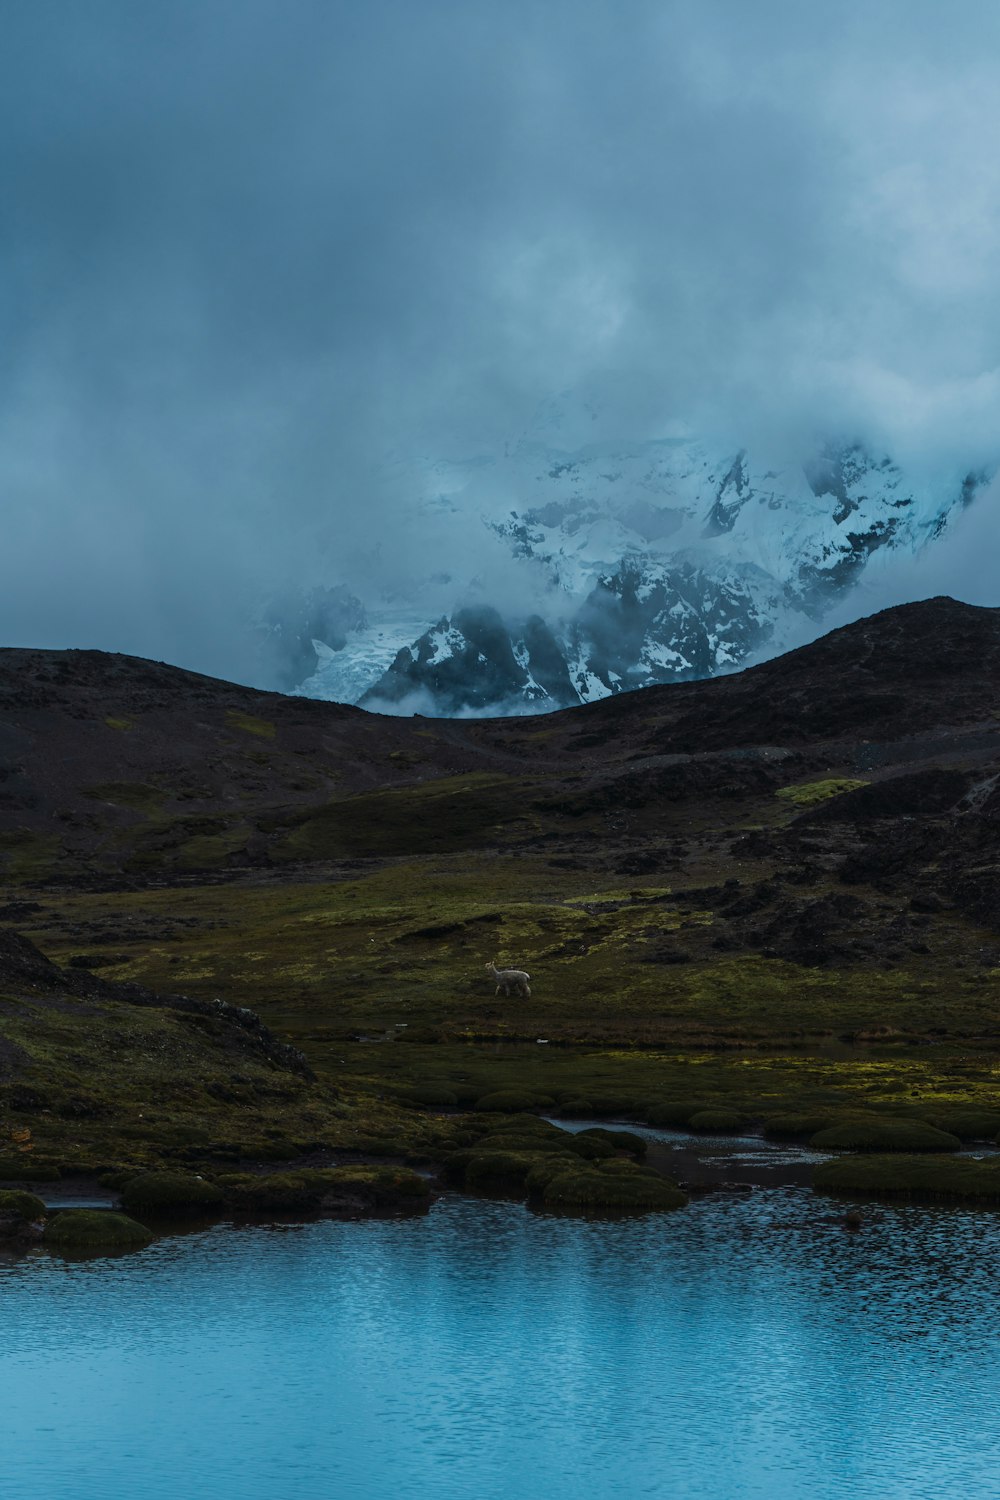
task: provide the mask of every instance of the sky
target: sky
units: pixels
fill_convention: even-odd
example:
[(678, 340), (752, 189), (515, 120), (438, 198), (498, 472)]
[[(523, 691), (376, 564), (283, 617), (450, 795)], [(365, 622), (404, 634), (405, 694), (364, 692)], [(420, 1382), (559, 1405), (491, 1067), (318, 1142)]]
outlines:
[[(249, 681), (257, 670), (246, 622), (262, 598), (284, 586), (361, 580), (415, 558), (410, 495), (387, 479), (386, 454), (466, 457), (522, 428), (540, 403), (565, 389), (605, 392), (629, 437), (656, 436), (678, 421), (727, 443), (802, 445), (837, 431), (878, 443), (904, 464), (943, 474), (995, 463), (1000, 452), (1000, 108), (1000, 9), (990, 0), (843, 0), (834, 7), (768, 0), (174, 0), (149, 7), (126, 0), (0, 0), (0, 515), (0, 642), (126, 650)], [(897, 565), (869, 583), (868, 601), (945, 590), (1000, 605), (985, 559), (1000, 539), (996, 492), (977, 504), (940, 560)]]

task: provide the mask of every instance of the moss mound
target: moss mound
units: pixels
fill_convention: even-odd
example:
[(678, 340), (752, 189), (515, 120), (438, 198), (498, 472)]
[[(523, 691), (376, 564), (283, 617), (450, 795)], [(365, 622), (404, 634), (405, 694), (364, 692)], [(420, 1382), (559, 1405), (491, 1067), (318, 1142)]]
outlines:
[(1000, 1161), (980, 1161), (941, 1156), (870, 1155), (844, 1157), (820, 1164), (814, 1171), (813, 1186), (818, 1191), (895, 1198), (917, 1198), (990, 1202), (1000, 1202)]
[(596, 1112), (593, 1103), (588, 1098), (576, 1097), (563, 1100), (560, 1105), (560, 1115), (565, 1118), (572, 1119), (591, 1118)]
[(478, 1151), (545, 1152), (556, 1152), (564, 1155), (568, 1147), (568, 1143), (545, 1136), (513, 1131), (504, 1131), (485, 1135), (476, 1142), (474, 1149)]
[(571, 1154), (590, 1160), (613, 1157), (616, 1149), (599, 1134), (588, 1132), (573, 1133), (552, 1127), (542, 1131), (520, 1131), (509, 1129), (489, 1133), (476, 1143), (476, 1150), (502, 1150), (553, 1153), (562, 1155)]
[(583, 1165), (554, 1160), (535, 1166), (526, 1183), (533, 1197), (543, 1207), (552, 1211), (626, 1215), (670, 1210), (686, 1206), (688, 1197), (673, 1183), (646, 1168), (619, 1159)]
[(359, 1164), (314, 1174), (324, 1179), (325, 1184), (320, 1206), (323, 1213), (338, 1213), (345, 1207), (349, 1209), (359, 1202), (365, 1210), (375, 1213), (403, 1212), (407, 1214), (427, 1212), (431, 1199), (431, 1188), (427, 1179), (407, 1167), (395, 1166), (381, 1167)]
[(63, 1211), (50, 1220), (44, 1232), (44, 1242), (65, 1250), (120, 1249), (144, 1248), (154, 1237), (147, 1228), (121, 1213), (76, 1209)]
[[(477, 1150), (470, 1153), (463, 1169), (462, 1177), (465, 1187), (471, 1191), (487, 1194), (495, 1193), (501, 1195), (521, 1193), (526, 1186), (528, 1175), (539, 1162), (542, 1153), (535, 1151)], [(554, 1156), (550, 1159), (563, 1161), (567, 1158)]]
[(476, 1105), (477, 1111), (511, 1113), (530, 1112), (554, 1108), (555, 1101), (549, 1096), (510, 1089), (492, 1092), (480, 1097)]
[(865, 1152), (952, 1152), (960, 1148), (961, 1143), (957, 1136), (936, 1129), (919, 1121), (886, 1119), (847, 1121), (820, 1130), (810, 1138), (809, 1145), (822, 1150)]
[(623, 1118), (633, 1118), (641, 1113), (645, 1101), (631, 1094), (596, 1094), (592, 1096), (590, 1114), (595, 1117), (602, 1118), (618, 1117)]
[(488, 1115), (484, 1120), (471, 1117), (469, 1124), (491, 1135), (504, 1133), (529, 1134), (535, 1139), (540, 1138), (556, 1139), (562, 1141), (568, 1138), (569, 1134), (550, 1121), (536, 1116), (520, 1115), (505, 1119), (496, 1119)]
[(152, 1217), (166, 1219), (195, 1217), (218, 1208), (223, 1204), (223, 1191), (216, 1185), (191, 1175), (167, 1172), (151, 1172), (133, 1178), (126, 1183), (122, 1191), (122, 1205), (126, 1212), (141, 1217)]
[(340, 1168), (312, 1169), (258, 1176), (250, 1174), (229, 1174), (219, 1179), (219, 1185), (225, 1196), (225, 1205), (234, 1214), (264, 1219), (270, 1215), (309, 1217), (321, 1214), (356, 1217), (374, 1213), (423, 1211), (430, 1204), (430, 1185), (421, 1175), (405, 1167), (383, 1167), (359, 1164)]
[(16, 1218), (31, 1222), (45, 1217), (46, 1211), (45, 1206), (41, 1199), (30, 1193), (18, 1190), (0, 1190), (0, 1218)]
[(566, 1143), (565, 1149), (573, 1154), (586, 1160), (593, 1161), (613, 1158), (616, 1154), (615, 1147), (608, 1141), (597, 1135), (593, 1135), (587, 1132), (581, 1132), (570, 1136)]
[(421, 1085), (407, 1089), (400, 1096), (400, 1103), (421, 1107), (456, 1107), (459, 1102), (457, 1094), (450, 1089), (431, 1085)]
[(0, 1157), (0, 1181), (58, 1181), (61, 1175), (57, 1164), (33, 1159), (29, 1154), (13, 1156)]
[(785, 1113), (766, 1119), (763, 1124), (763, 1134), (767, 1137), (783, 1139), (808, 1138), (829, 1127), (835, 1122), (829, 1114), (807, 1113)]
[(648, 1144), (645, 1138), (630, 1131), (614, 1130), (603, 1127), (592, 1127), (580, 1133), (578, 1140), (596, 1140), (606, 1142), (615, 1152), (624, 1151), (640, 1159), (645, 1156)]
[(140, 1174), (138, 1168), (134, 1166), (126, 1169), (116, 1169), (100, 1173), (97, 1178), (99, 1185), (116, 1193), (120, 1193), (127, 1183), (133, 1180)]
[(939, 1130), (951, 1133), (963, 1141), (984, 1140), (994, 1140), (1000, 1132), (1000, 1111), (984, 1108), (955, 1106), (929, 1112), (922, 1112), (921, 1120)]
[(645, 1109), (643, 1117), (647, 1123), (657, 1128), (685, 1128), (694, 1114), (705, 1110), (706, 1106), (703, 1102), (682, 1101), (664, 1101), (650, 1104)]
[(325, 1187), (325, 1174), (317, 1173), (286, 1173), (261, 1176), (249, 1174), (231, 1174), (220, 1178), (218, 1184), (225, 1194), (225, 1206), (237, 1214), (258, 1215), (271, 1213), (309, 1215), (318, 1212)]
[(740, 1131), (745, 1125), (743, 1117), (735, 1111), (723, 1109), (707, 1109), (696, 1112), (688, 1119), (688, 1129), (700, 1133), (711, 1133), (730, 1134)]

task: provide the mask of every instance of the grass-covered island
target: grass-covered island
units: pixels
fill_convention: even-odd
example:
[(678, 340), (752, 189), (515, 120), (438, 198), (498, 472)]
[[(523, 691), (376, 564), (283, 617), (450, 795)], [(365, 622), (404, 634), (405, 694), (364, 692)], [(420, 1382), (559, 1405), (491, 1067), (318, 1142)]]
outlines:
[[(0, 651), (0, 724), (5, 728), (0, 843), (0, 1192), (54, 1197), (65, 1179), (87, 1179), (123, 1209), (98, 1216), (139, 1237), (204, 1218), (423, 1213), (441, 1190), (516, 1197), (542, 1212), (615, 1214), (679, 1209), (702, 1184), (606, 1121), (637, 1121), (690, 1133), (811, 1142), (834, 1158), (815, 1173), (821, 1192), (995, 1202), (995, 1167), (959, 1153), (998, 1140), (1000, 1109), (1000, 623), (995, 612), (940, 601), (888, 611), (748, 673), (633, 694), (537, 719), (453, 722), (380, 718), (351, 708), (260, 693), (135, 659), (80, 652)], [(0, 1204), (9, 1243), (95, 1244), (111, 1227), (61, 1213), (28, 1217)], [(530, 972), (530, 995), (497, 993), (484, 968), (490, 960)], [(572, 1136), (542, 1117), (590, 1120), (593, 1129)]]

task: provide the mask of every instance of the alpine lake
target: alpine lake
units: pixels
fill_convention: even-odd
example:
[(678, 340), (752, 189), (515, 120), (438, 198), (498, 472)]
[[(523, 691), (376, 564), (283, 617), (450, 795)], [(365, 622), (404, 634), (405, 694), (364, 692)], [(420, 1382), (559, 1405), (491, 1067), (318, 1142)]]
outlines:
[[(847, 1228), (845, 1207), (793, 1183), (766, 1186), (767, 1169), (793, 1171), (816, 1155), (803, 1148), (713, 1138), (698, 1147), (705, 1162), (759, 1164), (763, 1184), (696, 1196), (684, 1211), (605, 1221), (534, 1213), (521, 1204), (445, 1193), (425, 1216), (357, 1222), (208, 1223), (123, 1256), (64, 1257), (41, 1248), (0, 1265), (4, 1334), (0, 1418), (5, 1500), (97, 1500), (118, 1492), (143, 1500), (208, 1495), (245, 1500), (467, 1499), (697, 1497), (701, 1500), (835, 1500), (842, 1496), (990, 1500), (999, 1493), (1000, 1418), (994, 1398), (1000, 1321), (1000, 1215), (990, 1209), (859, 1203), (861, 1228)], [(678, 1133), (645, 1130), (652, 1143), (678, 1150)]]

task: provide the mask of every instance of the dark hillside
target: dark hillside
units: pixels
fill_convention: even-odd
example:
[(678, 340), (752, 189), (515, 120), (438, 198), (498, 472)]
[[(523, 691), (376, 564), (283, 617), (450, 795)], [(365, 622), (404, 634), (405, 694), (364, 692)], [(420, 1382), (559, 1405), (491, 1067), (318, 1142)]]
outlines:
[[(6, 1098), (15, 1127), (55, 1146), (72, 1136), (89, 1162), (129, 1150), (138, 1160), (253, 1141), (258, 1152), (284, 1132), (299, 1152), (374, 1136), (407, 1151), (426, 1137), (393, 1101), (458, 1104), (530, 1084), (529, 1099), (605, 1100), (614, 1078), (629, 1079), (619, 1111), (692, 1099), (761, 1116), (777, 1099), (790, 1106), (928, 1097), (989, 1103), (1000, 1024), (1000, 614), (939, 599), (884, 612), (766, 665), (728, 678), (643, 691), (545, 717), (486, 721), (406, 720), (243, 688), (154, 663), (91, 652), (0, 651), (0, 918), (26, 935), (0, 937), (0, 1015)], [(496, 995), (483, 970), (488, 959), (528, 970), (532, 994)], [(895, 1046), (891, 1068), (849, 1049)], [(161, 1112), (139, 1104), (136, 1091), (164, 1099)], [(744, 1064), (706, 1062), (731, 1050)], [(317, 1081), (294, 1068), (300, 1051)]]

